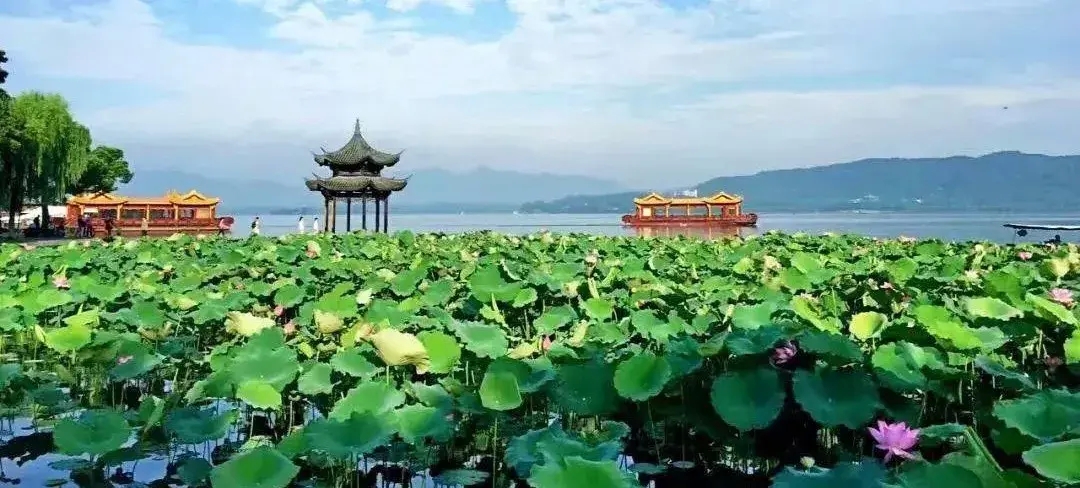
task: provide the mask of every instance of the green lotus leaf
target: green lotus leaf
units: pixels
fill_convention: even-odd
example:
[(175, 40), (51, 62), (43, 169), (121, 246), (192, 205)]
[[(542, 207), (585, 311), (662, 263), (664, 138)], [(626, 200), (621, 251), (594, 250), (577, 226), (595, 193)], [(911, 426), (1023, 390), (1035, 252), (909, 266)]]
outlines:
[(439, 409), (422, 405), (408, 405), (397, 409), (394, 413), (398, 432), (402, 439), (411, 444), (421, 444), (425, 438), (432, 438), (438, 442), (445, 441), (450, 431), (450, 426), (445, 417), (445, 413)]
[(322, 419), (311, 422), (304, 430), (307, 445), (313, 450), (319, 451), (336, 458), (347, 458), (366, 454), (378, 447), (387, 444), (395, 431), (388, 421), (382, 416), (371, 413), (355, 413), (343, 420)]
[[(637, 332), (643, 337), (651, 339), (660, 342), (665, 342), (672, 336), (682, 331), (682, 329), (672, 322), (668, 322), (660, 319), (650, 310), (638, 310), (631, 313), (631, 322)], [(625, 335), (620, 333), (620, 336)]]
[(1080, 364), (1080, 329), (1077, 329), (1069, 338), (1064, 341), (1063, 345), (1064, 355), (1064, 359), (1066, 363), (1071, 365)]
[(881, 488), (887, 473), (882, 465), (874, 462), (863, 462), (859, 463), (841, 463), (830, 469), (804, 470), (796, 470), (792, 468), (787, 468), (776, 476), (773, 481), (772, 488)]
[(876, 386), (869, 376), (859, 371), (842, 370), (823, 370), (816, 372), (797, 370), (793, 380), (793, 391), (797, 402), (817, 421), (826, 426), (846, 426), (850, 428), (858, 428), (868, 423), (874, 416), (881, 404)]
[(444, 471), (432, 477), (434, 482), (449, 486), (470, 486), (477, 485), (486, 481), (490, 477), (489, 473), (475, 470), (465, 469), (456, 469)]
[(299, 286), (292, 284), (287, 284), (275, 290), (273, 302), (277, 305), (288, 308), (294, 307), (298, 305), (304, 300), (305, 296), (303, 291)]
[(714, 379), (711, 390), (711, 403), (714, 409), (726, 423), (742, 431), (765, 428), (771, 424), (779, 414), (783, 406), (786, 396), (780, 377), (775, 370), (767, 368), (728, 372)]
[(905, 488), (983, 488), (982, 482), (976, 474), (964, 467), (953, 464), (933, 464), (922, 462), (914, 465), (901, 473), (899, 477), (900, 485)]
[(1060, 323), (1076, 326), (1080, 326), (1080, 320), (1068, 309), (1064, 306), (1060, 304), (1043, 297), (1028, 293), (1025, 300), (1034, 307), (1036, 314), (1045, 319)]
[(297, 379), (297, 390), (304, 394), (308, 395), (327, 394), (331, 392), (333, 388), (333, 384), (331, 380), (331, 366), (325, 363), (315, 363)]
[(564, 305), (548, 308), (545, 312), (532, 323), (538, 334), (550, 335), (557, 332), (565, 326), (577, 319), (576, 314), (572, 308)]
[(981, 457), (970, 455), (960, 452), (953, 452), (943, 457), (941, 461), (944, 464), (950, 464), (964, 468), (973, 473), (978, 477), (983, 488), (1014, 488), (1014, 485), (1004, 478), (1003, 474), (1000, 469), (990, 463)]
[(359, 348), (348, 348), (341, 349), (331, 358), (330, 363), (334, 370), (356, 377), (363, 378), (368, 378), (379, 372), (382, 369), (376, 366), (366, 359)]
[(563, 408), (582, 415), (601, 415), (614, 411), (617, 405), (618, 395), (614, 387), (614, 368), (610, 364), (596, 360), (574, 364), (561, 364), (556, 369), (556, 383), (553, 392), (553, 399)]
[(667, 382), (671, 377), (672, 371), (670, 366), (665, 358), (649, 352), (643, 352), (621, 362), (615, 370), (614, 379), (614, 385), (617, 392), (623, 397), (636, 401), (644, 401), (660, 393)]
[(196, 457), (188, 457), (181, 461), (177, 466), (177, 476), (187, 485), (192, 486), (196, 486), (200, 485), (208, 479), (213, 467), (209, 462), (202, 458)]
[(387, 413), (403, 404), (405, 400), (405, 394), (382, 382), (364, 382), (347, 392), (346, 396), (335, 403), (328, 416), (332, 420), (345, 420), (356, 413), (370, 413), (379, 415)]
[(486, 408), (499, 411), (511, 410), (520, 406), (523, 402), (517, 379), (513, 374), (506, 371), (489, 371), (485, 373), (480, 386), (479, 393), (482, 405)]
[(844, 362), (860, 362), (863, 358), (863, 353), (857, 344), (845, 336), (833, 333), (813, 330), (807, 330), (798, 336), (799, 348), (804, 351), (815, 353), (830, 359), (834, 359)]
[(593, 297), (586, 300), (583, 303), (584, 310), (587, 316), (598, 321), (602, 321), (611, 318), (614, 313), (614, 305), (610, 301), (600, 298)]
[(777, 307), (772, 303), (767, 302), (746, 306), (735, 306), (734, 312), (732, 316), (733, 325), (738, 328), (747, 329), (755, 329), (772, 324), (772, 314), (776, 311)]
[(430, 372), (437, 374), (446, 374), (453, 371), (461, 356), (461, 347), (453, 337), (442, 332), (434, 331), (424, 331), (416, 335), (428, 353), (430, 361)]
[(529, 485), (535, 488), (567, 488), (573, 486), (588, 486), (592, 488), (630, 488), (634, 485), (619, 469), (618, 465), (613, 461), (590, 461), (577, 457), (569, 457), (561, 464), (556, 463), (543, 465), (534, 470), (528, 481)]
[(227, 410), (218, 414), (213, 408), (183, 407), (171, 411), (166, 415), (165, 428), (174, 435), (181, 442), (187, 444), (195, 444), (218, 439), (224, 436), (238, 415), (237, 410)]
[(984, 354), (976, 357), (972, 364), (984, 372), (1002, 379), (1006, 383), (1013, 383), (1023, 389), (1035, 389), (1035, 384), (1029, 375), (1025, 373), (1012, 370)]
[(1006, 303), (999, 299), (991, 297), (982, 297), (978, 298), (971, 298), (964, 301), (964, 306), (967, 313), (974, 317), (987, 318), (998, 320), (1006, 320), (1024, 315), (1022, 311)]
[(116, 358), (112, 363), (112, 367), (109, 371), (109, 375), (113, 378), (121, 381), (135, 378), (151, 371), (163, 362), (163, 356), (152, 353), (142, 342), (124, 341), (117, 350)]
[(92, 334), (92, 330), (85, 325), (77, 324), (52, 329), (45, 332), (44, 337), (44, 341), (47, 346), (57, 352), (62, 354), (80, 350), (91, 342)]
[(66, 325), (79, 325), (93, 329), (100, 323), (100, 311), (96, 309), (89, 309), (64, 318), (63, 321)]
[(784, 331), (778, 327), (770, 326), (750, 330), (744, 329), (737, 329), (725, 338), (724, 345), (730, 353), (737, 356), (762, 354), (773, 349), (779, 341), (785, 337)]
[(919, 323), (932, 335), (957, 349), (964, 350), (979, 349), (989, 351), (993, 350), (1005, 343), (1005, 336), (999, 329), (989, 328), (983, 328), (977, 329), (965, 326), (943, 307), (928, 305), (920, 305), (914, 308), (914, 314)]
[(1034, 447), (1023, 454), (1023, 460), (1043, 476), (1062, 483), (1072, 484), (1080, 483), (1080, 462), (1076, 462), (1080, 457), (1080, 438), (1071, 440), (1046, 444)]
[(462, 322), (451, 327), (454, 333), (463, 341), (465, 348), (480, 358), (496, 358), (506, 354), (509, 343), (503, 330), (497, 326), (474, 322)]
[(238, 455), (226, 462), (213, 468), (210, 474), (211, 485), (215, 488), (286, 488), (299, 472), (299, 467), (295, 465), (287, 458), (275, 449), (267, 446), (261, 446)]
[(849, 325), (849, 331), (852, 336), (859, 340), (864, 341), (879, 337), (882, 331), (887, 327), (888, 321), (886, 316), (877, 312), (862, 312), (853, 316)]
[[(299, 364), (295, 351), (287, 347), (276, 347), (264, 346), (257, 342), (247, 344), (248, 348), (238, 351), (228, 366), (229, 373), (237, 385), (250, 381), (264, 381), (280, 391), (295, 379), (299, 369)], [(264, 333), (258, 336), (263, 337)]]
[(918, 268), (918, 262), (909, 257), (905, 257), (891, 261), (886, 266), (886, 270), (891, 280), (898, 284), (903, 284), (915, 276)]
[(128, 440), (131, 434), (131, 429), (122, 414), (112, 410), (89, 410), (84, 412), (76, 419), (67, 418), (58, 422), (54, 428), (53, 439), (58, 450), (62, 453), (70, 455), (80, 455), (84, 454), (101, 455), (119, 448)]
[(32, 296), (34, 300), (34, 306), (30, 307), (24, 306), (27, 310), (43, 311), (62, 306), (72, 302), (73, 298), (70, 293), (54, 289), (47, 288), (37, 293), (36, 296)]
[(993, 414), (1007, 425), (1027, 435), (1045, 442), (1057, 440), (1064, 436), (1080, 434), (1080, 393), (1071, 393), (1065, 390), (1044, 390), (1029, 396), (1014, 400), (999, 401), (994, 405)]
[(247, 404), (254, 408), (261, 409), (275, 409), (281, 406), (282, 402), (281, 393), (275, 389), (272, 385), (263, 381), (254, 380), (245, 382), (238, 386), (236, 392), (236, 397)]

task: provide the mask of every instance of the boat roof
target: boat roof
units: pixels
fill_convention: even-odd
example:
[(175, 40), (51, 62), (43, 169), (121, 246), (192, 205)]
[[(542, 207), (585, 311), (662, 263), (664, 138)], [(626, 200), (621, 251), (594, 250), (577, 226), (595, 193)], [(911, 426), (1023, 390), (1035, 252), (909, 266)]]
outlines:
[(1018, 224), (1008, 223), (1003, 225), (1005, 227), (1015, 229), (1038, 230), (1074, 231), (1080, 231), (1080, 225), (1055, 225), (1033, 224)]

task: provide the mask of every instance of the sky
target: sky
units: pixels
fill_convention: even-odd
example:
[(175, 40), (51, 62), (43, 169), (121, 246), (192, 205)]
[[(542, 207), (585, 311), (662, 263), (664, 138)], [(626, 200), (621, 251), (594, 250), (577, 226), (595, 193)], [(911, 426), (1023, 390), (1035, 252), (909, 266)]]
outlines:
[(879, 157), (925, 157), (1013, 150), (1051, 154), (1080, 154), (1080, 28), (1079, 0), (13, 0), (0, 2), (0, 45), (10, 57), (8, 89), (62, 92), (98, 142), (124, 148), (136, 169), (171, 168), (222, 176), (295, 181), (317, 170), (309, 152), (342, 146), (358, 117), (369, 142), (384, 151), (406, 150), (394, 174), (432, 167), (466, 170), (477, 166), (605, 177), (636, 188), (685, 186), (712, 177)]

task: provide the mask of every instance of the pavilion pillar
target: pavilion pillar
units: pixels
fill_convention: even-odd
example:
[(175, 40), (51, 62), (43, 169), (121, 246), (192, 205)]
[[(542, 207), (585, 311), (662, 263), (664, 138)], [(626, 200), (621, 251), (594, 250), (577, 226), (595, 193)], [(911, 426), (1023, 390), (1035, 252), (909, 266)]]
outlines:
[(330, 219), (330, 197), (324, 194), (324, 211), (323, 228), (322, 230), (324, 233), (329, 231)]
[(362, 221), (361, 219), (362, 230), (367, 230), (367, 196), (361, 198), (362, 214)]
[(384, 198), (383, 219), (383, 232), (388, 234), (388, 218), (390, 210), (389, 207), (389, 197)]
[(337, 198), (335, 197), (331, 199), (330, 212), (331, 210), (330, 219), (330, 233), (336, 233), (336, 218), (337, 214), (336, 207)]
[(379, 226), (381, 205), (379, 198), (374, 198), (375, 206), (375, 213), (374, 217), (375, 222), (375, 226), (374, 230), (376, 233), (380, 231), (380, 224)]
[(351, 232), (351, 222), (352, 208), (351, 203), (352, 205), (352, 198), (347, 196), (346, 201), (346, 232)]

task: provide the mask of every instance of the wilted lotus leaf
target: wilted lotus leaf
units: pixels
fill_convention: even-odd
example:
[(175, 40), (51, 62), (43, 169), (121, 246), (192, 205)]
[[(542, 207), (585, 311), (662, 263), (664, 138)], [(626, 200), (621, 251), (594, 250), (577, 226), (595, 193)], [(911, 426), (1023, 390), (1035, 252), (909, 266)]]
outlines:
[(380, 331), (371, 336), (371, 341), (380, 357), (388, 366), (414, 365), (418, 373), (426, 373), (430, 365), (430, 359), (427, 351), (422, 342), (414, 335), (387, 328)]
[(340, 330), (344, 327), (344, 322), (338, 315), (320, 310), (314, 310), (314, 319), (316, 326), (320, 333), (325, 334), (331, 334)]
[(523, 342), (509, 352), (508, 356), (514, 359), (524, 359), (532, 356), (538, 352), (537, 341), (533, 341), (531, 342)]
[(317, 242), (309, 240), (306, 244), (305, 249), (305, 254), (310, 258), (315, 258), (321, 256), (321, 246)]
[(245, 337), (251, 337), (262, 330), (273, 327), (275, 323), (272, 319), (263, 317), (258, 317), (249, 313), (232, 311), (226, 314), (226, 330)]

